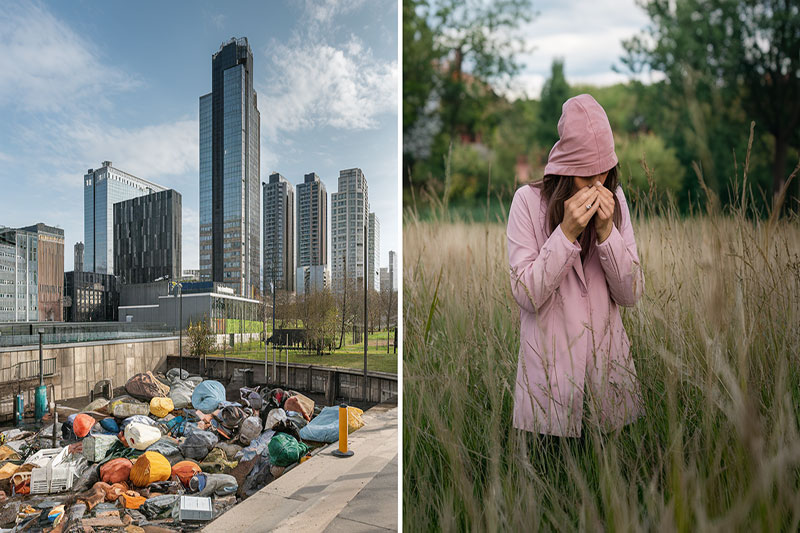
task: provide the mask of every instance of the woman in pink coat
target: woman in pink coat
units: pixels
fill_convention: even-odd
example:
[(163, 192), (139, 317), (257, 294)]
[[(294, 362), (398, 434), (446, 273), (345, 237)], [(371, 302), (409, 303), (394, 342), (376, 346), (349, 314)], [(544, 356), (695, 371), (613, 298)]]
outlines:
[(507, 232), (512, 291), (521, 315), (519, 358), (515, 391), (513, 426), (530, 432), (572, 437), (581, 436), (585, 395), (589, 412), (596, 411), (601, 428), (608, 432), (634, 421), (643, 414), (640, 388), (618, 306), (633, 306), (643, 294), (644, 282), (626, 198), (618, 183), (617, 160), (611, 128), (603, 108), (587, 93), (565, 101), (558, 125), (559, 139), (550, 152), (543, 180), (517, 189), (510, 209)]

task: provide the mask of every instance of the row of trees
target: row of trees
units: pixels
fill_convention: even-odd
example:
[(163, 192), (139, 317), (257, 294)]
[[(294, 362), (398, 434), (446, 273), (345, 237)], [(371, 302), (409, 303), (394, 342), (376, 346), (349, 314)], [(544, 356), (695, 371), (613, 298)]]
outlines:
[[(710, 191), (727, 204), (733, 181), (742, 179), (751, 121), (755, 124), (748, 176), (756, 207), (766, 210), (784, 187), (800, 151), (800, 5), (795, 2), (708, 0), (639, 0), (651, 21), (645, 32), (623, 43), (625, 51), (616, 70), (636, 75), (649, 71), (663, 73), (663, 80), (648, 85), (635, 81), (608, 87), (569, 86), (564, 75), (565, 59), (556, 59), (539, 99), (503, 97), (503, 88), (519, 71), (518, 52), (524, 49), (517, 30), (532, 17), (532, 5), (526, 0), (495, 1), (404, 0), (404, 108), (404, 202), (418, 201), (426, 190), (448, 200), (476, 201), (490, 194), (508, 200), (520, 182), (540, 177), (550, 149), (558, 137), (556, 127), (565, 99), (589, 91), (606, 109), (615, 134), (623, 181), (644, 190), (655, 184), (657, 190), (672, 196), (683, 211), (706, 198), (698, 173)], [(796, 208), (800, 189), (796, 182), (788, 188), (786, 205)]]

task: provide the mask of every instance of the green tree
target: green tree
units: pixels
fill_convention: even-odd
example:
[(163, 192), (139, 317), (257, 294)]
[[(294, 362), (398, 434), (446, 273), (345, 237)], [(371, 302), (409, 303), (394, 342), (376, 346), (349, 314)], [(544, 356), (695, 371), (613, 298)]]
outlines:
[(570, 89), (564, 74), (564, 64), (563, 59), (555, 59), (552, 64), (550, 78), (546, 80), (542, 90), (539, 111), (539, 121), (538, 140), (543, 147), (551, 147), (559, 138), (557, 127), (561, 114), (563, 104), (570, 96)]
[[(646, 36), (639, 35), (622, 43), (627, 52), (622, 62), (633, 72), (640, 72), (645, 68), (664, 72), (670, 84), (666, 85), (673, 102), (680, 102), (686, 110), (689, 127), (685, 133), (693, 152), (703, 164), (708, 182), (715, 183), (721, 180), (716, 154), (730, 153), (730, 132), (745, 131), (750, 118), (772, 135), (774, 143), (771, 171), (773, 196), (781, 189), (787, 177), (787, 156), (791, 147), (800, 147), (800, 20), (800, 4), (783, 0), (639, 0), (653, 23), (646, 29)], [(720, 146), (720, 141), (728, 144), (727, 148)]]

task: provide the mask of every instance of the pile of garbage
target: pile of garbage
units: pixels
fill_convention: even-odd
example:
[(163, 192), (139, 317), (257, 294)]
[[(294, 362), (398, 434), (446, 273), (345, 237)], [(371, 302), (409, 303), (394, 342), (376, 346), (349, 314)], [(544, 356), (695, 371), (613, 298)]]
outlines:
[[(227, 401), (225, 387), (218, 381), (206, 380), (175, 368), (160, 376), (150, 372), (137, 374), (126, 383), (124, 396), (95, 400), (78, 413), (70, 415), (63, 424), (51, 424), (37, 432), (16, 429), (0, 432), (0, 528), (22, 531), (32, 528), (59, 533), (95, 529), (111, 530), (150, 526), (188, 531), (221, 514), (283, 474), (289, 468), (310, 458), (310, 452), (326, 443), (338, 442), (339, 408), (316, 406), (313, 400), (295, 391), (241, 387), (237, 401)], [(361, 409), (348, 408), (348, 431), (353, 432), (364, 425)]]

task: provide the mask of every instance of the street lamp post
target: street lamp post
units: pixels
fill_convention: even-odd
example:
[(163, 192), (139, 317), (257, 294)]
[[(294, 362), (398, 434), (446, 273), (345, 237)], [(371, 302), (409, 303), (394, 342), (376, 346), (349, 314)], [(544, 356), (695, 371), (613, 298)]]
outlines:
[(43, 340), (44, 328), (38, 328), (39, 342), (39, 385), (36, 390), (35, 397), (35, 419), (37, 422), (41, 421), (45, 413), (47, 403), (46, 392), (46, 387), (44, 386), (43, 375)]
[(367, 318), (368, 310), (367, 312), (368, 280), (368, 274), (369, 270), (368, 265), (368, 218), (364, 225), (364, 237), (363, 241), (364, 251), (364, 330), (364, 398), (365, 402), (369, 398), (368, 389), (367, 361), (368, 341)]

